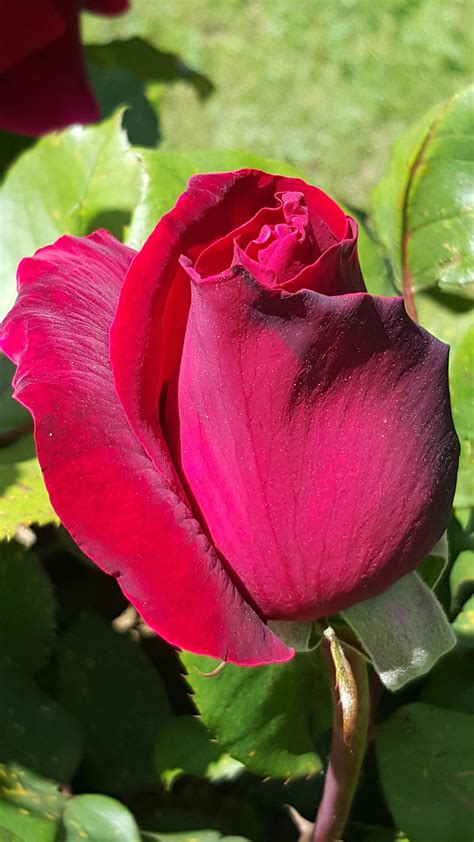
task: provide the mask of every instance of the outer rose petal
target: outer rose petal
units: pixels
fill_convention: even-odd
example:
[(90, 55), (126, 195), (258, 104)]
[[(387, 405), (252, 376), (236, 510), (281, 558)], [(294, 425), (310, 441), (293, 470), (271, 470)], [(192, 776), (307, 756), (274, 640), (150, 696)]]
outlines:
[(99, 110), (87, 78), (79, 35), (79, 0), (56, 0), (56, 6), (65, 23), (64, 33), (39, 50), (28, 55), (14, 64), (0, 76), (0, 128), (19, 133), (35, 136), (76, 123), (89, 123), (99, 118)]
[(3, 325), (3, 350), (19, 365), (15, 381), (16, 395), (33, 413), (39, 458), (53, 505), (80, 547), (107, 572), (119, 577), (120, 586), (148, 623), (169, 641), (194, 651), (248, 665), (288, 660), (294, 653), (275, 637), (237, 591), (185, 503), (182, 489), (156, 470), (133, 435), (115, 392), (109, 360), (108, 334), (120, 288), (134, 253), (103, 231), (82, 239), (66, 237), (19, 264), (19, 299)]
[(332, 613), (380, 593), (419, 564), (446, 528), (455, 486), (458, 446), (452, 423), (447, 384), (447, 347), (414, 324), (406, 314), (402, 299), (374, 298), (365, 293), (328, 297), (306, 291), (289, 295), (260, 287), (245, 271), (234, 267), (227, 280), (194, 282), (179, 377), (179, 408), (182, 469), (213, 540), (266, 618), (308, 620)]

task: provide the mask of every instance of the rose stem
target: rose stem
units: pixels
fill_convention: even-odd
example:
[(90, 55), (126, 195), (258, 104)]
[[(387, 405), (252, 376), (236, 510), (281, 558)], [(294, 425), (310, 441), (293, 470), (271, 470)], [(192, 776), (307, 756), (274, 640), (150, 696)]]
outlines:
[(330, 639), (325, 638), (322, 645), (328, 668), (333, 708), (332, 733), (331, 749), (322, 798), (317, 815), (311, 842), (335, 842), (340, 839), (347, 821), (356, 789), (367, 743), (369, 723), (369, 690), (366, 660), (351, 647), (345, 647), (345, 656), (352, 672), (356, 690), (356, 712), (353, 723), (350, 746), (344, 741), (343, 714), (339, 693), (336, 683), (336, 672), (331, 651)]

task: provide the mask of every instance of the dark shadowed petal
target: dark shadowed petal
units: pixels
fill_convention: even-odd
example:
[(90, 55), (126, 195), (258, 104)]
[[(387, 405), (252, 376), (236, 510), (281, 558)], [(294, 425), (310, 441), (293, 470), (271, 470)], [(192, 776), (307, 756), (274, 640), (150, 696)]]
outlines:
[(130, 4), (129, 0), (86, 0), (83, 4), (84, 8), (95, 13), (103, 15), (116, 15), (121, 14), (129, 9)]
[(105, 571), (119, 577), (119, 584), (147, 622), (167, 640), (191, 650), (243, 664), (258, 664), (289, 659), (293, 653), (272, 634), (237, 591), (191, 513), (164, 450), (159, 468), (154, 467), (132, 432), (115, 392), (109, 360), (109, 330), (122, 282), (134, 253), (103, 231), (82, 239), (66, 237), (19, 264), (19, 299), (3, 325), (3, 349), (18, 366), (15, 384), (17, 398), (32, 410), (39, 458), (53, 505), (76, 542)]
[(0, 0), (0, 74), (16, 63), (32, 53), (41, 49), (62, 35), (65, 27), (63, 16), (59, 12), (52, 0)]
[[(88, 82), (79, 35), (79, 0), (57, 0), (55, 5), (65, 24), (64, 32), (41, 49), (35, 51), (9, 67), (7, 71), (0, 75), (0, 128), (23, 134), (36, 136), (75, 123), (89, 123), (99, 118), (99, 112), (97, 104)], [(24, 25), (34, 26), (28, 19)]]
[(266, 617), (305, 620), (332, 613), (380, 592), (420, 563), (447, 526), (455, 482), (458, 446), (452, 423), (447, 383), (447, 347), (414, 324), (406, 314), (402, 300), (375, 298), (363, 293), (328, 297), (307, 291), (291, 295), (262, 288), (245, 271), (235, 268), (226, 281), (194, 282), (179, 377), (179, 404), (182, 469), (214, 542)]

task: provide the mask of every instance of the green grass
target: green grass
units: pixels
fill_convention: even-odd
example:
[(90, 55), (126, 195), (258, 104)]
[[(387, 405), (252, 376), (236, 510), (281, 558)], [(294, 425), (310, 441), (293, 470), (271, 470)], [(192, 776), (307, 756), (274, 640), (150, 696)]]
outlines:
[(472, 6), (470, 0), (277, 0), (132, 0), (133, 11), (115, 22), (87, 16), (85, 34), (88, 41), (142, 35), (158, 47), (178, 53), (187, 64), (209, 76), (217, 90), (205, 103), (200, 102), (191, 87), (182, 82), (168, 86), (160, 98), (163, 147), (173, 151), (203, 147), (242, 147), (271, 157), (283, 159), (303, 168), (310, 178), (345, 200), (365, 207), (370, 189), (383, 172), (393, 140), (432, 105), (469, 83), (472, 77)]

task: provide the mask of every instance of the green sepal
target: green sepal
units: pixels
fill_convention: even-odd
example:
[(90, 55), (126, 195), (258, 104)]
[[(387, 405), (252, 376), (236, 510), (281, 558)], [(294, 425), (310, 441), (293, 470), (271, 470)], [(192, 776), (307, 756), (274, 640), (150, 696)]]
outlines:
[(404, 577), (378, 596), (348, 608), (340, 613), (360, 640), (383, 684), (392, 691), (396, 691), (409, 682), (428, 672), (438, 659), (454, 647), (456, 639), (440, 604), (431, 590), (416, 572)]

